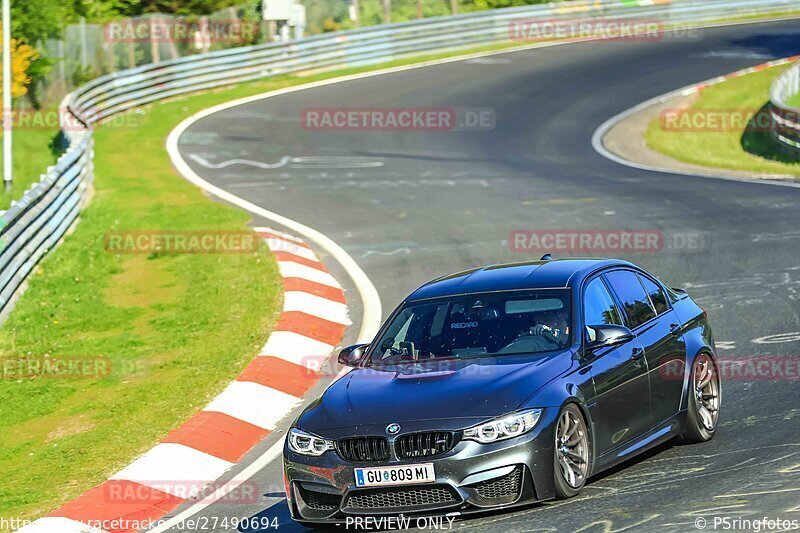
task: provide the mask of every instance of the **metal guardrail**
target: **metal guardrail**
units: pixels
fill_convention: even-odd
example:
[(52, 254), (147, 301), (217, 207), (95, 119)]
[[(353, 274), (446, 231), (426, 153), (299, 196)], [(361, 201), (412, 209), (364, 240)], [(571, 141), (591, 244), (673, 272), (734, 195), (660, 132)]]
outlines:
[[(520, 21), (611, 20), (639, 19), (657, 23), (668, 29), (745, 16), (764, 15), (796, 10), (795, 0), (674, 0), (668, 4), (643, 0), (639, 6), (630, 0), (576, 0), (426, 19), (321, 35), (296, 41), (230, 49), (143, 66), (103, 76), (79, 88), (64, 99), (62, 129), (70, 142), (68, 150), (50, 170), (7, 211), (0, 214), (0, 310), (7, 308), (11, 298), (39, 260), (60, 239), (84, 205), (92, 179), (92, 125), (112, 116), (154, 101), (183, 94), (281, 74), (315, 72), (372, 65), (414, 54), (433, 53), (511, 41), (510, 24)], [(66, 121), (74, 125), (76, 119), (86, 128), (63, 128)]]
[(770, 95), (772, 122), (771, 135), (784, 152), (796, 159), (800, 160), (800, 107), (790, 105), (788, 100), (800, 94), (800, 63), (799, 61), (775, 79), (771, 88)]
[[(7, 210), (0, 213), (0, 312), (4, 317), (11, 306), (15, 295), (35, 266), (48, 251), (54, 247), (77, 218), (82, 208), (86, 203), (93, 179), (93, 143), (90, 125), (72, 119), (70, 127), (62, 127), (62, 132), (68, 142), (68, 148), (59, 158), (56, 165), (48, 168), (46, 173)], [(62, 125), (69, 119), (62, 113)]]

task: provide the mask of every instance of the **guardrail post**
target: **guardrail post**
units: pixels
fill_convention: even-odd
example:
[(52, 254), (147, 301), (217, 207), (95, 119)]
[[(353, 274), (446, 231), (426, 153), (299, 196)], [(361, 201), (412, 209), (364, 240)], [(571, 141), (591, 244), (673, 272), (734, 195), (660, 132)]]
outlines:
[(792, 159), (800, 160), (800, 107), (789, 105), (789, 99), (800, 93), (800, 62), (797, 62), (774, 80), (770, 92), (770, 97), (772, 124), (770, 133), (778, 148)]

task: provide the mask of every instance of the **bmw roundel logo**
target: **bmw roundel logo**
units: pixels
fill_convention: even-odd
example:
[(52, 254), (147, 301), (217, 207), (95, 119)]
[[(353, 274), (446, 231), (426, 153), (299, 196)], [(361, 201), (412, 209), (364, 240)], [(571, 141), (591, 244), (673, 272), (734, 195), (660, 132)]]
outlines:
[(386, 428), (386, 432), (391, 435), (395, 435), (399, 432), (401, 428), (399, 424), (395, 423), (390, 423)]

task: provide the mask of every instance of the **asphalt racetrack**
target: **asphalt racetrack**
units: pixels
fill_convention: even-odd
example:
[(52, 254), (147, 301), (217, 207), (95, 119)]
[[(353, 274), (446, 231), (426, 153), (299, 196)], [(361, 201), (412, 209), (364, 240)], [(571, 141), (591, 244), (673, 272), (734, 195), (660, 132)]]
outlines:
[[(514, 52), (354, 80), (265, 99), (220, 112), (197, 122), (180, 139), (180, 153), (204, 179), (242, 198), (315, 228), (336, 241), (358, 262), (379, 290), (385, 316), (410, 290), (439, 275), (483, 264), (538, 259), (542, 252), (516, 251), (508, 236), (518, 230), (647, 230), (665, 236), (658, 250), (637, 250), (615, 255), (632, 260), (676, 287), (685, 287), (709, 311), (722, 358), (800, 355), (800, 189), (651, 172), (621, 166), (598, 155), (591, 146), (592, 133), (608, 118), (651, 97), (722, 74), (800, 52), (800, 20), (706, 29), (699, 40), (654, 42), (636, 41), (592, 42)], [(800, 397), (797, 380), (725, 380), (720, 427), (715, 439), (703, 445), (665, 447), (591, 481), (578, 498), (457, 522), (455, 527), (483, 531), (552, 531), (693, 530), (699, 518), (727, 517), (800, 519)], [(489, 111), (495, 127), (464, 131), (315, 131), (300, 124), (305, 111), (321, 108), (421, 108)], [(277, 517), (283, 531), (300, 530), (287, 516), (279, 458), (254, 476), (262, 495), (252, 502), (212, 503), (197, 517)], [(255, 458), (279, 437), (277, 431), (249, 457)], [(358, 317), (356, 291), (349, 293)]]

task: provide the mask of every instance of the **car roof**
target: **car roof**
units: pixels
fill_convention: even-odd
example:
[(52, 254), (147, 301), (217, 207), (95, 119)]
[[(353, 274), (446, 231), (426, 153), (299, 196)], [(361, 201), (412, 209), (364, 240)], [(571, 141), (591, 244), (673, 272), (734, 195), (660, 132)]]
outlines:
[(472, 269), (447, 275), (428, 282), (413, 292), (406, 300), (415, 300), (463, 294), (496, 291), (526, 289), (565, 288), (579, 283), (583, 278), (600, 269), (611, 266), (621, 266), (632, 267), (632, 264), (621, 260), (589, 258), (570, 258), (491, 265)]

